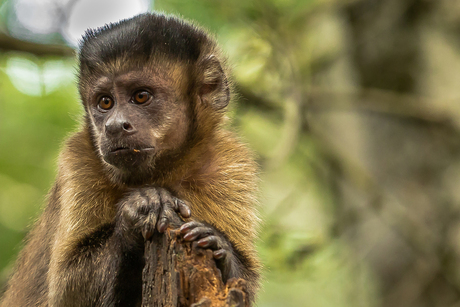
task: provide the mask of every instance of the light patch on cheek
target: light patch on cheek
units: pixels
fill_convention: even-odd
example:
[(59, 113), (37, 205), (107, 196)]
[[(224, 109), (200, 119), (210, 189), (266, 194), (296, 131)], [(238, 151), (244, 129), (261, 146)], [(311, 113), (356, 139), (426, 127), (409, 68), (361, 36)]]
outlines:
[(102, 140), (101, 140), (103, 135), (103, 131), (100, 131), (95, 123), (95, 120), (92, 114), (90, 114), (91, 126), (92, 132), (93, 130), (93, 135), (95, 135), (97, 144), (95, 144), (100, 155), (101, 156), (103, 156), (103, 154), (101, 150), (101, 144)]
[(150, 129), (150, 134), (152, 138), (156, 139), (160, 139), (165, 135), (162, 132), (156, 129)]
[(164, 140), (163, 140), (165, 148), (171, 149), (176, 148), (180, 148), (183, 142), (185, 142), (186, 137), (188, 134), (189, 124), (189, 120), (185, 110), (187, 108), (183, 105), (176, 109), (174, 115), (169, 118), (168, 121), (167, 131), (164, 132)]
[(170, 141), (170, 131), (179, 128), (175, 122), (175, 117), (170, 113), (162, 117), (161, 125), (156, 126), (150, 129), (149, 133), (151, 138), (155, 143), (155, 148), (160, 151), (166, 149), (170, 149), (171, 146), (169, 145)]
[(156, 148), (155, 149), (160, 151), (165, 148), (163, 148), (163, 141), (165, 137), (165, 125), (160, 126), (162, 127), (157, 127), (149, 129), (149, 131), (150, 139), (153, 140), (154, 144), (150, 144), (152, 145)]

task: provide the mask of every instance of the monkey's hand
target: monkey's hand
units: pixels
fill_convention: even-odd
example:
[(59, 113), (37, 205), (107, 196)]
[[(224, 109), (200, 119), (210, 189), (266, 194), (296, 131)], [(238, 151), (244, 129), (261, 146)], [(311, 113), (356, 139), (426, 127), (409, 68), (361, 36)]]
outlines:
[(213, 256), (216, 261), (216, 265), (221, 271), (224, 282), (233, 277), (240, 277), (238, 262), (235, 252), (231, 244), (226, 237), (213, 227), (197, 221), (192, 221), (181, 225), (180, 232), (183, 236), (184, 240), (192, 242), (196, 241), (197, 246), (204, 249), (211, 249), (213, 252)]
[(153, 234), (156, 225), (158, 232), (164, 232), (169, 224), (175, 228), (179, 227), (183, 222), (180, 217), (187, 218), (191, 215), (189, 207), (185, 202), (173, 196), (164, 188), (147, 187), (134, 190), (121, 202), (121, 220), (126, 231), (134, 231), (142, 235), (145, 240), (149, 239)]

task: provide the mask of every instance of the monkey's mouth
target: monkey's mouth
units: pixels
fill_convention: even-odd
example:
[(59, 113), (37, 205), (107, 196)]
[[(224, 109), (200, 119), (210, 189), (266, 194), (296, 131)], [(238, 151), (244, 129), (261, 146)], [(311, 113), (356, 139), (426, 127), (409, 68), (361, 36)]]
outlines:
[(108, 163), (118, 168), (127, 169), (140, 166), (150, 161), (155, 152), (155, 147), (134, 148), (122, 147), (118, 147), (108, 151), (104, 154), (103, 159)]
[(141, 148), (138, 149), (134, 148), (128, 148), (120, 147), (110, 151), (109, 154), (111, 153), (116, 155), (121, 154), (136, 154), (149, 153), (154, 152), (155, 149), (153, 147)]

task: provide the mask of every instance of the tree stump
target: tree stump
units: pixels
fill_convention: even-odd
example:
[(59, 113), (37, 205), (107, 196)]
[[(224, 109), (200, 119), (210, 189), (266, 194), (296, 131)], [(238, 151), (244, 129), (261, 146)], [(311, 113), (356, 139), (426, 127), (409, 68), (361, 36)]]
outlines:
[(145, 256), (146, 262), (143, 272), (142, 307), (225, 307), (246, 307), (250, 306), (247, 297), (246, 282), (242, 279), (231, 279), (224, 285), (220, 271), (216, 266), (211, 250), (205, 250), (197, 247), (196, 242), (192, 243), (183, 241), (178, 230), (168, 230), (163, 234), (155, 233), (145, 246)]

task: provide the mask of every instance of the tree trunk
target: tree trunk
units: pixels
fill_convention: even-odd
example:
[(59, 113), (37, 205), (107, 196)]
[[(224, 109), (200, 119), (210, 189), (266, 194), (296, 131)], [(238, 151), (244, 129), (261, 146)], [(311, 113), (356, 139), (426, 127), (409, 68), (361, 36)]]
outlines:
[(204, 250), (189, 242), (183, 241), (179, 234), (178, 230), (168, 230), (163, 234), (155, 233), (150, 241), (146, 242), (145, 251), (146, 263), (143, 272), (142, 307), (164, 306), (173, 307), (222, 307), (226, 306), (239, 307), (246, 307), (250, 306), (247, 298), (246, 283), (243, 279), (231, 279), (224, 285), (220, 271), (216, 266), (211, 250)]

